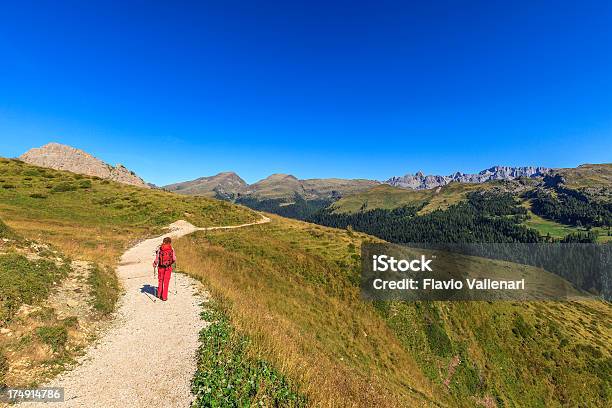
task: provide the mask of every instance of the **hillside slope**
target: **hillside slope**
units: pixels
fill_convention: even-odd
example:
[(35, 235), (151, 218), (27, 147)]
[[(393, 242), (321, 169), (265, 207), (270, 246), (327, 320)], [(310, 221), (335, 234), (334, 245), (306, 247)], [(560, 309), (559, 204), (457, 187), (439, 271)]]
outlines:
[(58, 171), (30, 165), (17, 160), (0, 159), (0, 217), (10, 226), (27, 237), (54, 244), (70, 255), (114, 265), (129, 242), (147, 235), (159, 233), (160, 229), (181, 218), (199, 226), (239, 224), (257, 219), (258, 215), (249, 209), (226, 202), (200, 197), (182, 196), (158, 190), (146, 189), (64, 171)]
[[(0, 277), (0, 379), (11, 385), (25, 385), (34, 384), (61, 369), (72, 361), (94, 337), (98, 326), (113, 310), (120, 291), (114, 270), (122, 254), (134, 241), (163, 232), (163, 228), (180, 218), (199, 226), (242, 224), (259, 219), (259, 215), (244, 207), (206, 198), (181, 196), (163, 191), (137, 187), (88, 176), (29, 165), (21, 161), (0, 158), (0, 218), (8, 227), (1, 223), (0, 262), (6, 259), (12, 269), (6, 270), (5, 265)], [(11, 276), (4, 275), (5, 271), (11, 271)]]
[[(560, 406), (567, 405), (606, 406), (611, 394), (612, 362), (610, 354), (612, 308), (605, 302), (414, 302), (363, 302), (359, 290), (360, 244), (375, 238), (348, 230), (333, 229), (273, 216), (272, 222), (256, 230), (202, 233), (182, 238), (176, 248), (187, 255), (189, 273), (205, 282), (216, 298), (223, 301), (233, 325), (250, 339), (247, 354), (269, 360), (280, 366), (314, 405), (329, 406)], [(215, 371), (203, 371), (200, 375), (206, 380)]]
[(229, 172), (210, 177), (204, 177), (187, 182), (172, 184), (164, 187), (166, 190), (189, 195), (202, 195), (232, 201), (256, 210), (265, 211), (293, 218), (304, 219), (341, 197), (350, 194), (363, 191), (380, 183), (375, 181), (362, 179), (341, 179), (337, 178), (321, 179), (309, 179), (301, 180), (292, 175), (286, 174), (273, 174), (268, 177), (250, 185), (246, 184), (241, 178), (234, 173)]
[(465, 199), (468, 193), (474, 191), (486, 190), (493, 187), (495, 183), (476, 184), (453, 183), (440, 187), (429, 189), (413, 190), (386, 185), (380, 185), (359, 193), (348, 195), (333, 203), (330, 207), (333, 213), (352, 213), (377, 209), (393, 209), (405, 206), (411, 206), (422, 207), (420, 213), (426, 213), (438, 209), (445, 209), (454, 204)]
[(574, 168), (559, 169), (558, 173), (563, 177), (563, 184), (568, 188), (584, 192), (586, 194), (605, 201), (612, 202), (612, 175), (612, 163), (604, 164), (584, 164)]

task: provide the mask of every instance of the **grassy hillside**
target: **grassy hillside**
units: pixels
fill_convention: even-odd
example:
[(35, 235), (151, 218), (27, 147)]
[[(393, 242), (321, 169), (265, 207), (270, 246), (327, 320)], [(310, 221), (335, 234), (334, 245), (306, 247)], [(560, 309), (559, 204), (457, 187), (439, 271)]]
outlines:
[(371, 303), (362, 301), (359, 292), (359, 245), (374, 238), (348, 230), (333, 229), (272, 216), (272, 223), (238, 231), (204, 232), (182, 238), (175, 247), (188, 258), (187, 271), (207, 283), (214, 296), (226, 303), (228, 317), (238, 332), (250, 339), (246, 353), (255, 359), (264, 358), (280, 368), (312, 404), (326, 406), (542, 406), (606, 406), (611, 397), (612, 362), (609, 345), (612, 340), (612, 307), (604, 302), (538, 302), (522, 303), (500, 302), (465, 302)]
[(0, 216), (7, 224), (26, 237), (52, 243), (68, 255), (103, 263), (112, 266), (130, 242), (148, 235), (161, 233), (164, 227), (180, 218), (199, 226), (239, 224), (255, 220), (259, 217), (249, 209), (221, 201), (199, 197), (182, 196), (158, 190), (144, 189), (99, 179), (33, 166), (14, 160), (0, 159)]
[(297, 194), (308, 200), (315, 199), (329, 198), (339, 195), (344, 195), (364, 190), (377, 184), (375, 181), (362, 179), (340, 179), (336, 178), (320, 179), (310, 179), (300, 180), (291, 175), (281, 174), (274, 174), (249, 186), (245, 190), (248, 195), (254, 198), (263, 199), (280, 199), (291, 200)]
[(273, 174), (268, 177), (248, 186), (246, 189), (246, 194), (262, 199), (291, 198), (293, 197), (295, 193), (304, 194), (304, 190), (300, 181), (292, 175), (284, 174)]
[(363, 192), (350, 195), (342, 198), (331, 205), (331, 207), (334, 213), (352, 213), (374, 209), (392, 209), (404, 206), (423, 206), (420, 213), (427, 213), (439, 209), (445, 209), (452, 205), (457, 203), (465, 198), (470, 191), (485, 190), (493, 186), (495, 183), (478, 184), (452, 183), (445, 186), (437, 188), (425, 190), (411, 190), (384, 185), (380, 185)]
[[(12, 385), (26, 385), (33, 384), (61, 369), (90, 342), (100, 321), (113, 310), (121, 290), (113, 269), (121, 255), (135, 240), (163, 232), (163, 227), (181, 218), (200, 226), (240, 224), (258, 219), (258, 215), (246, 208), (211, 199), (181, 196), (157, 190), (144, 189), (90, 177), (32, 166), (19, 161), (0, 158), (0, 221), (0, 297), (0, 380)], [(61, 290), (65, 284), (79, 290)]]
[(209, 177), (203, 177), (190, 181), (167, 185), (163, 187), (166, 190), (189, 195), (199, 195), (209, 197), (214, 197), (231, 200), (244, 188), (247, 186), (247, 183), (234, 172), (223, 172)]
[(303, 187), (307, 194), (311, 194), (317, 196), (330, 197), (338, 195), (342, 195), (342, 196), (365, 190), (378, 184), (376, 181), (364, 179), (350, 179), (329, 178), (325, 179), (307, 179), (301, 180)]
[(583, 190), (581, 189), (608, 187), (612, 185), (612, 163), (608, 163), (604, 164), (587, 164), (581, 165), (575, 168), (560, 169), (559, 173), (565, 178), (565, 186), (572, 189)]
[(252, 339), (249, 355), (269, 360), (302, 385), (301, 389), (315, 405), (334, 406), (409, 406), (433, 399), (434, 391), (421, 374), (413, 359), (370, 305), (361, 301), (355, 276), (358, 245), (367, 236), (329, 229), (274, 216), (270, 224), (234, 231), (228, 234), (221, 232), (197, 233), (180, 239), (174, 246), (185, 259), (182, 266), (191, 274), (203, 280), (216, 299), (222, 299), (228, 306), (228, 313), (233, 326)]

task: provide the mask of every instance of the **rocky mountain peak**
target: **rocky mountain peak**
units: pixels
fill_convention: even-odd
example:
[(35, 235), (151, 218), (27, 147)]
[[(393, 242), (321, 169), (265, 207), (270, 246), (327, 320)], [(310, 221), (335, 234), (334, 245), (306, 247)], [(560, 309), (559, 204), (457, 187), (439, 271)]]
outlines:
[(185, 194), (201, 195), (226, 199), (232, 199), (244, 189), (248, 184), (234, 172), (230, 171), (226, 171), (217, 174), (213, 176), (201, 177), (197, 179), (190, 181), (168, 185), (164, 187), (166, 190), (173, 191)]
[(229, 177), (239, 177), (238, 174), (232, 171), (227, 171), (225, 172), (221, 172), (216, 175), (218, 178), (218, 176)]
[(27, 163), (43, 167), (72, 172), (101, 178), (146, 188), (150, 188), (150, 186), (134, 173), (121, 164), (114, 166), (106, 163), (82, 150), (69, 146), (53, 142), (45, 145), (39, 148), (32, 148), (18, 158)]
[(279, 180), (293, 180), (297, 181), (298, 179), (294, 176), (290, 174), (278, 173), (274, 173), (269, 176), (265, 179), (263, 180), (268, 180), (272, 181)]

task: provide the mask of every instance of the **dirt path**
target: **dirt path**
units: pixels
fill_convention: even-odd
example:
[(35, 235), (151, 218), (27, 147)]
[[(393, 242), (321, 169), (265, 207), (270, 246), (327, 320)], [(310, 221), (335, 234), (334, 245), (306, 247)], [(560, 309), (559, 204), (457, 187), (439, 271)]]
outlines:
[[(110, 328), (95, 345), (90, 349), (76, 368), (61, 375), (45, 386), (65, 387), (65, 403), (52, 406), (73, 407), (136, 407), (147, 406), (170, 407), (188, 407), (191, 402), (190, 382), (196, 368), (195, 352), (198, 346), (198, 333), (206, 323), (200, 319), (201, 305), (205, 298), (198, 282), (182, 274), (172, 277), (168, 302), (155, 300), (154, 293), (157, 281), (153, 274), (152, 262), (156, 247), (160, 244), (161, 236), (143, 241), (130, 249), (123, 255), (117, 272), (125, 290), (119, 305), (116, 318)], [(200, 230), (231, 229), (270, 222), (266, 216), (258, 222), (234, 226), (198, 228), (184, 221), (177, 221), (170, 226), (170, 232), (164, 236), (178, 237)], [(41, 404), (27, 404), (45, 406)]]

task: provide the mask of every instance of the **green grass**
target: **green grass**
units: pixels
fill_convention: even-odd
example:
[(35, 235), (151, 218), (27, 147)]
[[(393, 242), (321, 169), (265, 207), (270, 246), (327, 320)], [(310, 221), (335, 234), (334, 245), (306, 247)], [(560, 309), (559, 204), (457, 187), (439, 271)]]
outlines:
[(495, 183), (478, 184), (458, 183), (452, 183), (445, 186), (424, 190), (413, 190), (394, 187), (387, 185), (380, 185), (365, 191), (346, 196), (332, 204), (331, 207), (336, 213), (352, 213), (360, 211), (365, 211), (373, 209), (393, 209), (405, 206), (410, 206), (423, 207), (420, 213), (425, 213), (433, 211), (437, 209), (445, 209), (465, 199), (467, 194), (472, 191), (479, 190), (485, 190), (497, 184)]
[(225, 298), (230, 306), (228, 312), (233, 325), (252, 340), (246, 349), (249, 355), (268, 361), (283, 372), (315, 406), (409, 406), (433, 399), (433, 392), (410, 356), (371, 307), (360, 299), (355, 272), (358, 263), (354, 249), (365, 235), (353, 232), (334, 230), (273, 216), (273, 223), (227, 232), (196, 233), (175, 242), (175, 249), (183, 256), (182, 268), (193, 276), (203, 280), (215, 298)]
[(44, 259), (30, 260), (23, 255), (16, 253), (0, 254), (0, 326), (6, 325), (12, 319), (19, 308), (23, 303), (32, 304), (40, 302), (46, 298), (54, 282), (59, 282), (69, 272), (69, 264), (59, 266), (51, 260)]
[[(233, 324), (252, 339), (247, 352), (271, 362), (296, 383), (314, 405), (342, 406), (403, 405), (432, 405), (433, 401), (451, 406), (486, 405), (492, 401), (498, 406), (606, 406), (610, 398), (611, 358), (609, 345), (612, 341), (612, 309), (608, 303), (596, 301), (582, 302), (383, 302), (372, 304), (361, 300), (359, 292), (359, 258), (356, 251), (362, 241), (372, 239), (361, 233), (333, 229), (272, 217), (273, 223), (239, 231), (202, 233), (182, 238), (175, 246), (189, 261), (182, 266), (191, 274), (204, 280), (216, 295), (217, 291), (232, 302), (228, 312)], [(483, 261), (482, 268), (493, 267), (496, 261)]]
[(50, 346), (54, 353), (62, 352), (68, 340), (68, 333), (67, 328), (63, 325), (57, 325), (55, 326), (46, 326), (40, 327), (36, 329), (36, 333), (43, 343)]
[[(609, 346), (612, 342), (611, 307), (606, 302), (537, 302), (515, 304), (504, 302), (391, 303), (373, 304), (362, 301), (359, 292), (359, 245), (373, 238), (348, 230), (337, 230), (274, 217), (272, 223), (238, 230), (201, 232), (180, 239), (175, 246), (184, 261), (180, 267), (207, 283), (213, 294), (227, 302), (227, 310), (206, 317), (214, 321), (210, 331), (203, 331), (198, 370), (194, 383), (202, 405), (213, 405), (223, 399), (237, 405), (263, 401), (265, 405), (301, 404), (305, 395), (313, 406), (416, 406), (420, 405), (473, 406), (494, 401), (497, 406), (608, 406), (611, 396), (612, 365)], [(98, 311), (111, 310), (105, 300), (113, 291), (104, 277), (133, 239), (161, 232), (161, 227), (181, 218), (200, 226), (245, 223), (258, 217), (247, 209), (216, 201), (132, 187), (92, 178), (30, 166), (17, 161), (0, 159), (0, 215), (11, 228), (0, 227), (0, 234), (15, 234), (55, 244), (65, 253), (101, 263), (91, 286), (95, 297), (102, 299)], [(12, 312), (22, 299), (44, 299), (52, 275), (51, 264), (40, 268), (47, 271), (33, 280), (14, 280), (12, 274), (0, 277), (0, 296), (12, 293)], [(55, 348), (63, 357), (63, 331), (75, 330), (74, 322), (44, 324), (35, 337)], [(459, 186), (453, 186), (430, 197), (427, 208), (447, 205), (462, 197)], [(7, 264), (31, 269), (33, 260), (7, 257)], [(206, 399), (207, 388), (218, 398)], [(229, 382), (233, 388), (222, 388)]]
[(261, 406), (301, 407), (307, 405), (307, 399), (297, 391), (281, 373), (265, 360), (254, 358), (248, 355), (247, 348), (250, 341), (248, 337), (237, 333), (233, 328), (228, 317), (219, 303), (209, 302), (202, 315), (203, 319), (212, 323), (201, 331), (197, 368), (192, 384), (192, 392), (196, 397), (193, 406), (200, 407), (238, 407)]
[(241, 224), (258, 218), (257, 214), (247, 208), (216, 200), (199, 197), (183, 196), (158, 190), (141, 188), (75, 174), (32, 166), (19, 161), (0, 158), (1, 184), (13, 188), (0, 188), (0, 217), (17, 232), (29, 238), (52, 243), (68, 255), (82, 258), (109, 266), (114, 266), (119, 256), (131, 242), (144, 236), (162, 233), (162, 228), (179, 219), (184, 219), (198, 226)]
[(612, 163), (607, 163), (603, 164), (584, 164), (574, 168), (560, 169), (560, 173), (565, 179), (565, 185), (569, 188), (583, 190), (581, 189), (596, 188), (609, 188), (612, 183)]
[[(432, 323), (429, 319), (422, 320), (418, 304), (395, 303), (387, 305), (386, 318), (407, 347), (412, 350), (427, 376), (437, 382), (448, 381), (448, 387), (458, 403), (465, 398), (483, 399), (487, 397), (496, 401), (498, 406), (605, 406), (610, 397), (611, 358), (606, 343), (610, 337), (610, 327), (599, 322), (599, 329), (606, 333), (607, 338), (599, 343), (596, 338), (580, 320), (587, 305), (548, 302), (516, 304), (505, 302), (461, 302), (437, 303), (427, 306), (437, 309), (442, 319), (441, 328), (451, 342), (443, 341), (445, 353), (436, 352), (438, 347), (431, 347), (430, 332), (421, 328)], [(594, 310), (603, 318), (610, 315), (609, 306), (599, 302)], [(454, 357), (461, 361), (453, 375), (449, 377), (449, 368)], [(591, 355), (576, 353), (588, 343), (596, 352)], [(565, 322), (565, 316), (572, 316), (572, 322)]]
[(10, 228), (0, 219), (0, 239), (5, 238), (5, 239), (14, 240), (18, 240), (21, 238)]
[(542, 236), (546, 236), (550, 234), (551, 237), (556, 238), (562, 238), (571, 233), (579, 231), (578, 228), (564, 225), (550, 220), (547, 220), (535, 214), (529, 210), (528, 213), (528, 218), (523, 224), (530, 228), (537, 230)]
[[(545, 219), (537, 215), (531, 211), (531, 206), (528, 200), (523, 203), (523, 205), (528, 211), (528, 216), (527, 220), (523, 222), (524, 225), (537, 231), (543, 236), (549, 236), (556, 239), (560, 239), (572, 233), (583, 233), (587, 232), (587, 229), (570, 226), (558, 223), (554, 221)], [(597, 242), (604, 243), (612, 241), (612, 237), (608, 233), (608, 229), (601, 227), (595, 227), (590, 230), (597, 235)]]
[(91, 293), (93, 300), (93, 308), (104, 315), (108, 315), (114, 310), (114, 306), (120, 294), (120, 287), (118, 279), (111, 267), (102, 267), (96, 264), (94, 264), (91, 269), (88, 279), (88, 283), (91, 289)]

